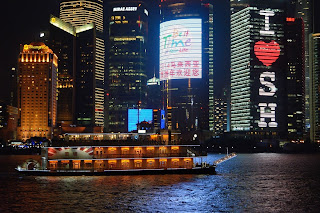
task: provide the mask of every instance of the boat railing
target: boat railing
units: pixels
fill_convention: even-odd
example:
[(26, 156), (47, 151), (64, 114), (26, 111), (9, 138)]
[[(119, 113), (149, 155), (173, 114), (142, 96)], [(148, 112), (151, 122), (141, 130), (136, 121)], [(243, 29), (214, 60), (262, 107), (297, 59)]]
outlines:
[(108, 166), (104, 167), (95, 167), (90, 169), (82, 168), (77, 169), (73, 168), (57, 167), (53, 169), (54, 168), (48, 168), (53, 172), (102, 172), (105, 170), (130, 170), (157, 169), (165, 169), (182, 168), (180, 169), (186, 168), (190, 169), (193, 167), (189, 166), (188, 167), (182, 166), (143, 166), (137, 167), (119, 166), (115, 166), (109, 167), (111, 166)]
[(177, 140), (167, 141), (147, 140), (134, 140), (130, 139), (126, 140), (95, 140), (89, 139), (91, 140), (71, 140), (67, 141), (63, 140), (59, 141), (52, 141), (51, 146), (102, 146), (125, 146), (132, 145), (130, 146), (153, 145), (194, 145), (195, 143), (194, 141), (182, 140)]
[(160, 153), (158, 154), (96, 154), (94, 155), (94, 159), (106, 159), (123, 158), (151, 158), (168, 157), (195, 157), (196, 155), (189, 153)]

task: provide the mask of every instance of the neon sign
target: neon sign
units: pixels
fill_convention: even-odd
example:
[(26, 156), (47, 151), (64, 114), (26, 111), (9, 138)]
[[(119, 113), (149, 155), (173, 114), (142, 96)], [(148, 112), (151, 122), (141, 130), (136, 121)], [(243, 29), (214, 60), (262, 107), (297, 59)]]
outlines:
[(160, 28), (160, 80), (174, 79), (197, 78), (202, 78), (202, 26), (201, 19), (183, 19), (179, 20), (174, 20), (161, 23)]
[[(273, 83), (275, 80), (275, 72), (262, 72), (260, 76), (260, 83), (266, 88), (259, 88), (259, 95), (262, 96), (274, 96), (277, 89)], [(267, 80), (270, 79), (270, 81)]]
[(262, 35), (271, 36), (269, 35), (274, 35), (274, 31), (271, 31), (270, 28), (270, 16), (274, 16), (276, 14), (272, 11), (261, 10), (259, 14), (265, 16), (265, 26), (264, 30), (261, 30), (260, 33)]
[(24, 51), (31, 50), (48, 50), (49, 49), (48, 46), (44, 45), (37, 46), (31, 45), (24, 45)]
[(269, 42), (271, 43), (266, 43), (263, 41), (257, 41), (254, 47), (254, 51), (256, 56), (265, 66), (269, 66), (273, 64), (279, 57), (280, 53), (280, 47), (278, 43), (274, 41)]
[[(270, 42), (260, 41), (256, 42), (254, 48), (254, 52), (257, 58), (264, 66), (268, 67), (272, 65), (273, 63), (277, 61), (280, 55), (280, 45), (276, 41), (272, 40)], [(278, 123), (276, 121), (276, 111), (277, 103), (259, 103), (260, 119), (257, 125), (262, 128), (271, 127), (269, 128), (274, 128), (278, 127)], [(276, 73), (273, 71), (266, 71), (261, 73), (259, 78), (261, 86), (259, 89), (259, 96), (266, 97), (275, 97), (277, 89), (275, 85), (276, 77)], [(265, 16), (265, 22), (264, 29), (260, 31), (260, 35), (267, 36), (273, 36), (275, 31), (270, 30), (270, 17), (276, 14), (272, 11), (261, 10), (258, 14)]]
[[(258, 124), (259, 127), (277, 127), (278, 125), (276, 121), (276, 116), (275, 112), (276, 110), (277, 104), (273, 103), (259, 103), (260, 111), (260, 120)], [(266, 118), (269, 118), (270, 120), (270, 122), (268, 122), (267, 123)]]
[(128, 11), (137, 11), (137, 7), (115, 7), (114, 9), (113, 7), (113, 12), (117, 12)]

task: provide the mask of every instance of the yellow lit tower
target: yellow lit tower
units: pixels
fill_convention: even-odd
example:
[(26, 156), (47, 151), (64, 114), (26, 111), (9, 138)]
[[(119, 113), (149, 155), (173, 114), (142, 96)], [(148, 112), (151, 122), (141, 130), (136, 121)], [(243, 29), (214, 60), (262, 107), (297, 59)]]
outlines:
[(18, 87), (18, 124), (17, 135), (19, 140), (25, 140), (31, 137), (41, 137), (52, 138), (53, 128), (56, 124), (57, 104), (57, 77), (58, 59), (51, 49), (43, 43), (39, 42), (40, 43), (32, 43), (29, 45), (24, 45), (19, 55), (18, 68), (18, 74), (19, 78)]
[(64, 21), (71, 24), (72, 26), (77, 27), (92, 23), (95, 23), (96, 27), (98, 31), (103, 32), (103, 1), (101, 0), (63, 0), (60, 4), (60, 18)]

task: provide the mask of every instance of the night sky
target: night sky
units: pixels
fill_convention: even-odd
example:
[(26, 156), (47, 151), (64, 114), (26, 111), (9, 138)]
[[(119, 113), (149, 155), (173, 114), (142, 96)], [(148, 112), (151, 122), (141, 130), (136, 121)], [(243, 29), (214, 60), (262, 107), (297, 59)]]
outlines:
[[(50, 13), (51, 14), (58, 16), (59, 12), (59, 0), (30, 0), (26, 1), (18, 0), (7, 0), (3, 2), (2, 13), (0, 13), (1, 19), (2, 20), (1, 39), (2, 47), (0, 52), (1, 56), (0, 71), (0, 100), (8, 100), (9, 96), (9, 75), (11, 67), (16, 67), (20, 44), (25, 44), (34, 41), (39, 35), (40, 30), (48, 26)], [(217, 44), (214, 51), (215, 69), (215, 90), (218, 95), (221, 94), (222, 88), (227, 86), (230, 67), (230, 48), (229, 44), (230, 35), (229, 31), (230, 23), (229, 10), (228, 6), (229, 0), (216, 0), (214, 4), (214, 34), (215, 32), (214, 43)], [(151, 60), (157, 60), (156, 54), (152, 53), (151, 56)], [(320, 3), (316, 1), (316, 9)], [(317, 12), (316, 14), (316, 19), (319, 19)], [(318, 26), (315, 28), (319, 30)]]
[(21, 0), (8, 0), (2, 2), (2, 12), (0, 13), (2, 25), (1, 34), (1, 45), (2, 47), (0, 52), (1, 56), (0, 71), (0, 99), (7, 100), (10, 92), (9, 83), (9, 75), (11, 68), (16, 66), (20, 48), (20, 44), (31, 43), (39, 35), (40, 29), (43, 29), (49, 22), (49, 14), (58, 14), (59, 8), (59, 0), (29, 0), (25, 1)]

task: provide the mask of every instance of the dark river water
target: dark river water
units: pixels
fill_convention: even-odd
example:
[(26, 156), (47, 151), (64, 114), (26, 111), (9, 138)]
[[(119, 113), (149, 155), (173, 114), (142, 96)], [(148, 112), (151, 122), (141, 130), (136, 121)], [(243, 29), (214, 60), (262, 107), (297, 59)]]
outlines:
[[(105, 176), (89, 177), (85, 176), (65, 177), (43, 177), (39, 176), (29, 177), (21, 176), (12, 169), (29, 156), (0, 156), (0, 212), (142, 212), (320, 212), (320, 155), (260, 153), (262, 154), (240, 154), (236, 157), (218, 166), (216, 175), (156, 175), (134, 176)], [(209, 154), (206, 161), (211, 162), (223, 156), (216, 154)]]

